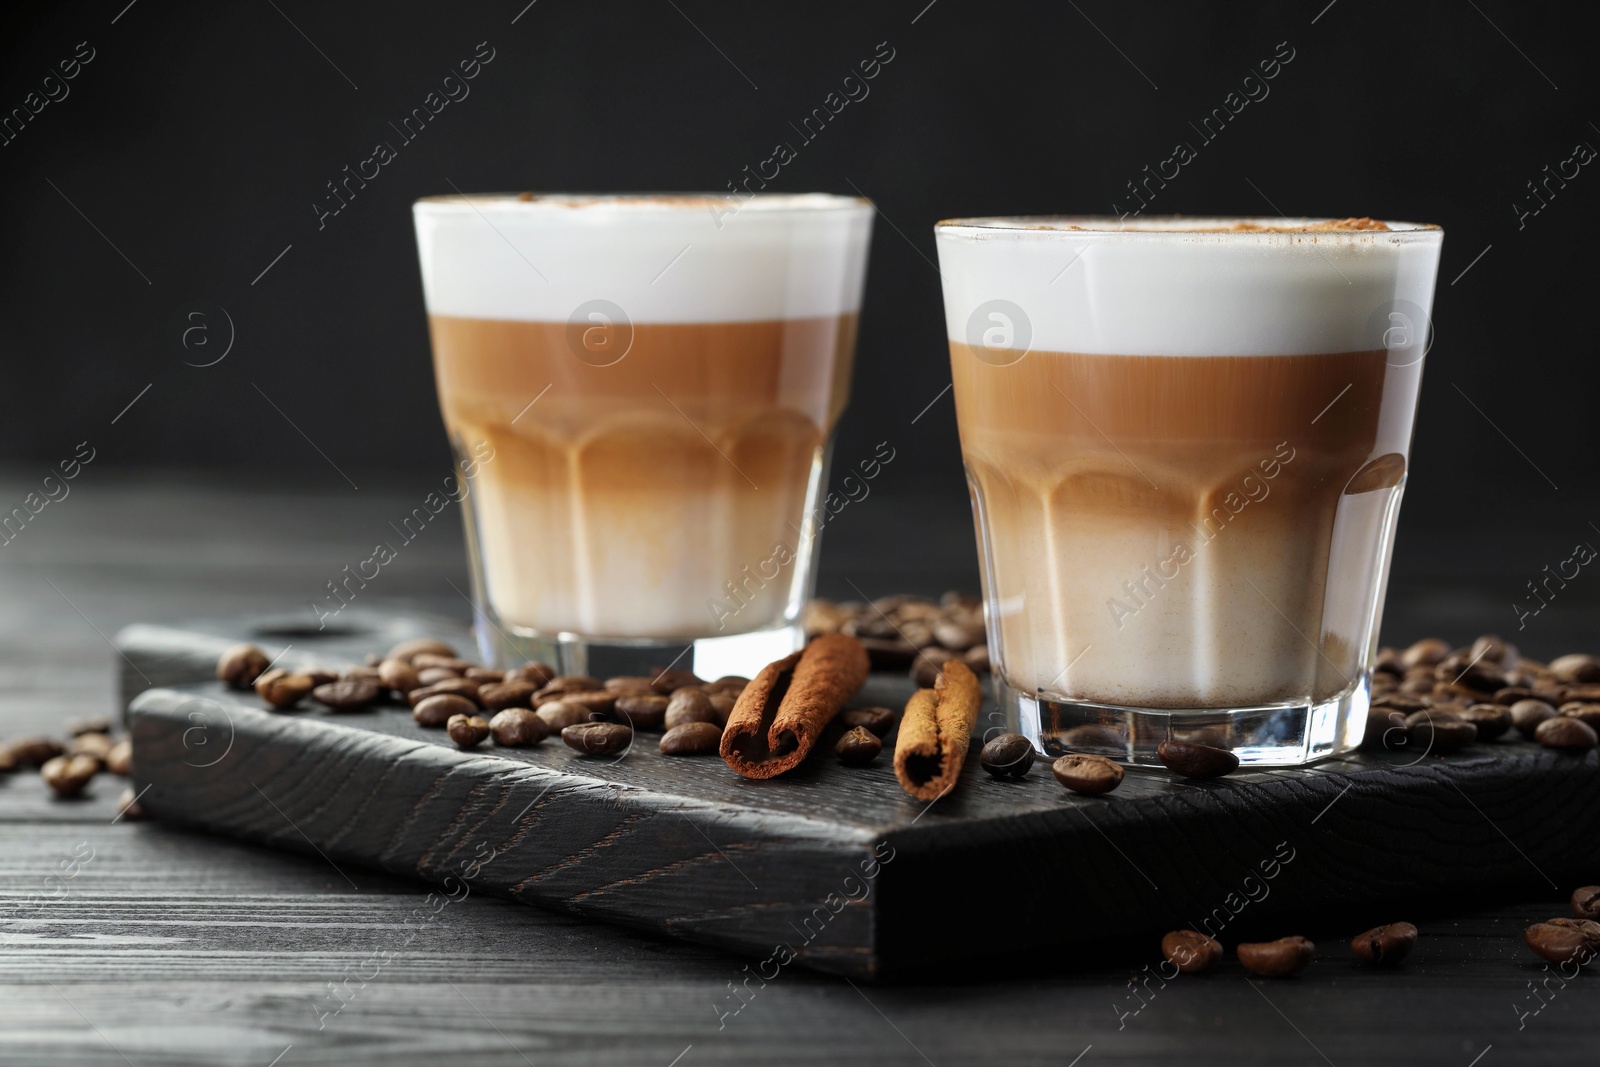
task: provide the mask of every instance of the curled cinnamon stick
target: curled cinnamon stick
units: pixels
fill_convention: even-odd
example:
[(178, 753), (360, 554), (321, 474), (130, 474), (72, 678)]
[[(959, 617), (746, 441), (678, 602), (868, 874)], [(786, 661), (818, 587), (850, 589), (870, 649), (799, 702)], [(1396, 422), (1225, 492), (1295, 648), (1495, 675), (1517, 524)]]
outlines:
[(954, 660), (942, 665), (933, 689), (918, 690), (908, 702), (900, 723), (894, 756), (894, 771), (903, 789), (915, 798), (932, 801), (954, 786), (962, 769), (981, 704), (981, 688), (974, 673), (962, 661)]
[(813, 640), (804, 650), (767, 666), (745, 687), (730, 714), (721, 739), (720, 753), (731, 768), (747, 778), (766, 779), (793, 769), (807, 756), (823, 729), (865, 682), (869, 671), (868, 657), (856, 638), (832, 633)]

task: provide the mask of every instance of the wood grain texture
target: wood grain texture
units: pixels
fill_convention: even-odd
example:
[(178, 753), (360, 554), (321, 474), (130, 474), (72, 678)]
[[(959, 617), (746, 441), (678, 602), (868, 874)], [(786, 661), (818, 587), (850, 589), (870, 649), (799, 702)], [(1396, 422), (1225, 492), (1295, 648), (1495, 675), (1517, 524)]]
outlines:
[[(250, 696), (206, 685), (145, 692), (133, 705), (135, 776), (157, 816), (253, 841), (428, 880), (448, 888), (466, 872), (476, 888), (765, 958), (786, 944), (806, 966), (860, 978), (903, 978), (1005, 949), (984, 938), (932, 937), (947, 901), (1004, 900), (1009, 920), (1040, 950), (1083, 946), (1116, 929), (1144, 938), (1189, 925), (1231, 935), (1315, 917), (1418, 905), (1446, 885), (1461, 893), (1552, 891), (1600, 863), (1600, 752), (1572, 756), (1509, 739), (1449, 757), (1357, 756), (1302, 769), (1247, 772), (1204, 783), (1136, 769), (1112, 795), (1085, 798), (1061, 791), (1041, 766), (1024, 781), (994, 781), (969, 760), (957, 789), (932, 805), (903, 795), (885, 758), (862, 770), (819, 756), (782, 780), (747, 782), (714, 760), (666, 759), (644, 741), (618, 761), (580, 759), (562, 747), (457, 751), (441, 731), (418, 728), (403, 707), (353, 714), (267, 712)], [(874, 677), (857, 702), (903, 704), (912, 684), (900, 677)]]

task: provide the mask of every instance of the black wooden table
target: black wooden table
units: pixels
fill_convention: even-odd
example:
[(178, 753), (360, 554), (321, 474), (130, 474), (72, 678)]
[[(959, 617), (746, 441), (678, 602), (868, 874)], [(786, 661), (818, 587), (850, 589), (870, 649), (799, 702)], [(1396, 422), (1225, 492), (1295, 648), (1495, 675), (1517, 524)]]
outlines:
[[(148, 823), (114, 821), (121, 780), (99, 777), (85, 800), (52, 801), (33, 774), (0, 777), (0, 1058), (9, 1063), (133, 1064), (470, 1063), (478, 1064), (927, 1063), (1157, 1063), (1482, 1065), (1594, 1062), (1600, 977), (1554, 978), (1520, 944), (1524, 925), (1564, 911), (1565, 884), (1529, 900), (1466, 900), (1442, 886), (1435, 907), (1407, 917), (1423, 930), (1417, 950), (1398, 971), (1372, 972), (1354, 964), (1343, 926), (1297, 930), (1320, 943), (1319, 962), (1290, 981), (1249, 980), (1233, 963), (1217, 974), (1159, 982), (1154, 947), (1112, 957), (1054, 957), (1030, 950), (1027, 931), (1008, 927), (1005, 899), (965, 900), (949, 921), (974, 936), (1013, 939), (1015, 963), (891, 986), (860, 985), (790, 967), (764, 984), (749, 980), (748, 960), (476, 894), (446, 900), (424, 885)], [(302, 610), (346, 564), (362, 558), (388, 518), (409, 511), (412, 493), (270, 491), (108, 477), (47, 508), (0, 556), (0, 737), (61, 730), (67, 720), (112, 711), (115, 670), (107, 637), (128, 622), (265, 610)], [(1443, 539), (1403, 530), (1386, 631), (1399, 641), (1433, 630), (1460, 640), (1482, 629), (1515, 629), (1506, 606), (1547, 545), (1510, 527)], [(948, 498), (886, 502), (859, 524), (829, 531), (823, 591), (843, 596), (973, 585), (966, 514)], [(367, 589), (372, 604), (467, 615), (459, 526), (436, 523)], [(1517, 636), (1535, 656), (1597, 643), (1595, 600), (1577, 589)], [(928, 529), (928, 519), (951, 531), (947, 539), (907, 538), (884, 564), (881, 538)], [(0, 478), (5, 500), (24, 496), (29, 478)]]

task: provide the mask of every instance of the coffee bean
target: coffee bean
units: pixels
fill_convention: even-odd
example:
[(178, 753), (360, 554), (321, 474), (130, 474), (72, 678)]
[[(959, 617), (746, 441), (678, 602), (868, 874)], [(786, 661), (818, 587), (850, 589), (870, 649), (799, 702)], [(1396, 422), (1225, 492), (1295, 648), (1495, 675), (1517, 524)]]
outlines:
[(381, 661), (377, 668), (379, 683), (390, 690), (403, 695), (414, 689), (421, 688), (423, 684), (419, 679), (418, 672), (410, 663), (400, 659), (391, 658)]
[(259, 676), (253, 685), (257, 695), (275, 710), (285, 710), (296, 705), (316, 688), (313, 678), (302, 674), (292, 673), (280, 668), (272, 668)]
[(1510, 709), (1514, 726), (1526, 739), (1533, 739), (1539, 725), (1548, 719), (1555, 717), (1557, 713), (1554, 707), (1541, 700), (1526, 699), (1515, 702)]
[(917, 656), (918, 650), (916, 646), (896, 636), (882, 638), (858, 637), (859, 641), (868, 656), (870, 668), (874, 671), (905, 671)]
[(1467, 686), (1436, 682), (1430, 695), (1434, 706), (1446, 703), (1458, 704), (1463, 707), (1476, 703), (1483, 702), (1488, 698), (1487, 694)]
[(617, 694), (603, 689), (569, 691), (562, 693), (560, 697), (561, 702), (571, 705), (581, 706), (592, 712), (608, 713), (613, 710), (617, 699)]
[(1369, 708), (1366, 725), (1361, 747), (1369, 751), (1381, 749), (1402, 750), (1409, 747), (1409, 738), (1406, 733), (1404, 713), (1396, 709), (1375, 706)]
[(1162, 763), (1179, 775), (1194, 778), (1213, 778), (1229, 774), (1239, 766), (1239, 758), (1230, 751), (1184, 741), (1169, 740), (1158, 744), (1157, 754)]
[(476, 666), (472, 666), (463, 672), (463, 677), (479, 683), (480, 687), (491, 684), (501, 684), (504, 680), (505, 672), (501, 670)]
[(719, 678), (711, 684), (714, 690), (718, 689), (732, 692), (736, 696), (750, 684), (750, 679), (743, 676), (726, 675)]
[(1480, 741), (1491, 741), (1505, 734), (1512, 727), (1512, 718), (1509, 708), (1497, 704), (1477, 703), (1469, 706), (1458, 713), (1460, 718), (1476, 727), (1476, 739)]
[(981, 624), (977, 626), (950, 621), (935, 622), (932, 628), (933, 637), (942, 646), (952, 651), (964, 652), (985, 641), (985, 631)]
[(1571, 898), (1571, 907), (1574, 917), (1586, 919), (1600, 919), (1600, 886), (1586, 886), (1575, 890)]
[(681, 688), (672, 694), (664, 713), (664, 724), (668, 730), (685, 723), (697, 721), (721, 724), (716, 711), (707, 695), (702, 690), (691, 688)]
[(598, 679), (585, 675), (556, 675), (539, 691), (543, 693), (557, 693), (589, 691), (603, 688), (602, 683)]
[(708, 698), (713, 709), (716, 713), (720, 724), (725, 725), (728, 719), (737, 703), (737, 696), (725, 690), (718, 690), (710, 693)]
[(653, 693), (652, 678), (644, 676), (618, 676), (605, 679), (601, 688), (619, 694), (630, 694)]
[(449, 670), (458, 676), (462, 676), (467, 669), (471, 668), (474, 664), (454, 656), (430, 653), (418, 653), (411, 658), (410, 664), (420, 672), (425, 670), (438, 668)]
[(1595, 703), (1579, 701), (1564, 703), (1559, 709), (1559, 715), (1577, 719), (1587, 724), (1593, 728), (1600, 729), (1600, 703)]
[(121, 821), (140, 821), (148, 818), (148, 814), (139, 801), (135, 792), (132, 787), (126, 787), (116, 800)]
[(558, 700), (542, 704), (535, 712), (545, 722), (551, 733), (561, 733), (566, 727), (589, 722), (589, 709), (580, 705), (564, 703)]
[(124, 738), (114, 743), (105, 760), (106, 769), (111, 773), (119, 776), (128, 777), (131, 773), (132, 744), (130, 739)]
[(447, 719), (447, 731), (451, 739), (459, 748), (466, 749), (476, 747), (490, 735), (490, 723), (481, 716), (476, 714), (456, 714)]
[(462, 677), (461, 672), (446, 667), (427, 667), (420, 669), (417, 673), (418, 680), (424, 687), (438, 682)]
[(1517, 657), (1515, 648), (1497, 635), (1482, 635), (1468, 649), (1468, 659), (1505, 665), (1508, 658), (1514, 662)]
[(934, 687), (943, 663), (961, 658), (949, 650), (937, 647), (932, 647), (921, 650), (912, 666), (910, 673), (914, 683), (921, 689), (930, 689)]
[(1012, 733), (1003, 733), (988, 741), (981, 750), (979, 760), (981, 767), (993, 777), (1003, 779), (1020, 779), (1027, 775), (1035, 759), (1033, 744), (1024, 736)]
[(1600, 657), (1586, 654), (1573, 654), (1559, 657), (1551, 661), (1548, 666), (1549, 673), (1560, 681), (1573, 684), (1600, 682)]
[(1351, 948), (1357, 957), (1367, 963), (1386, 966), (1397, 964), (1413, 948), (1418, 936), (1418, 929), (1406, 921), (1379, 926), (1358, 935), (1351, 942)]
[(475, 714), (479, 709), (475, 703), (459, 695), (441, 693), (428, 697), (417, 703), (413, 709), (413, 720), (419, 725), (426, 727), (436, 727), (445, 726), (450, 719), (458, 715), (467, 716)]
[(1535, 731), (1535, 740), (1547, 747), (1566, 750), (1582, 751), (1596, 747), (1597, 737), (1595, 729), (1579, 719), (1565, 716), (1556, 716), (1539, 724)]
[(1544, 921), (1548, 924), (1576, 931), (1583, 937), (1586, 948), (1591, 955), (1600, 951), (1600, 922), (1583, 918), (1563, 917), (1557, 917)]
[(18, 767), (41, 767), (47, 762), (65, 753), (65, 746), (55, 738), (35, 737), (12, 742), (9, 746), (10, 755)]
[(991, 672), (991, 661), (990, 650), (986, 644), (979, 644), (968, 650), (963, 657), (964, 662), (977, 674), (987, 674)]
[(666, 726), (664, 721), (670, 698), (648, 691), (648, 695), (634, 694), (619, 696), (615, 702), (610, 721), (625, 722), (635, 730), (660, 731)]
[(450, 645), (434, 639), (418, 638), (400, 642), (390, 649), (386, 657), (408, 663), (417, 655), (429, 655), (456, 658), (456, 652)]
[(1406, 729), (1409, 740), (1418, 750), (1436, 754), (1454, 752), (1473, 742), (1477, 736), (1477, 728), (1471, 723), (1463, 721), (1450, 711), (1441, 707), (1435, 707), (1409, 715), (1406, 720)]
[(1399, 690), (1402, 694), (1430, 694), (1435, 683), (1432, 668), (1422, 667), (1410, 670), (1402, 681)]
[(1440, 638), (1424, 638), (1414, 643), (1401, 653), (1401, 662), (1408, 670), (1420, 666), (1433, 666), (1447, 657), (1451, 650), (1450, 646)]
[(311, 680), (313, 687), (338, 681), (342, 673), (331, 668), (319, 667), (304, 668), (298, 672)]
[(315, 687), (311, 693), (313, 699), (336, 711), (346, 712), (359, 710), (375, 702), (381, 694), (379, 686), (371, 681), (347, 677), (337, 682)]
[(670, 729), (661, 738), (658, 744), (661, 753), (672, 756), (684, 756), (718, 752), (723, 728), (712, 722), (687, 722)]
[(106, 716), (94, 716), (89, 718), (76, 720), (70, 723), (68, 727), (68, 733), (74, 737), (84, 734), (93, 733), (109, 735), (114, 730), (111, 722)]
[(1117, 788), (1123, 780), (1124, 772), (1120, 765), (1102, 756), (1080, 753), (1070, 753), (1055, 760), (1051, 768), (1052, 774), (1061, 785), (1071, 791), (1088, 795), (1096, 795), (1109, 792)]
[(683, 687), (704, 685), (703, 681), (691, 671), (676, 669), (664, 669), (655, 672), (651, 677), (651, 685), (659, 694), (670, 695)]
[(453, 695), (460, 696), (478, 706), (479, 690), (478, 684), (465, 678), (455, 678), (407, 692), (405, 699), (413, 708), (423, 700), (436, 695)]
[(92, 757), (103, 766), (108, 756), (113, 744), (109, 737), (102, 733), (85, 733), (72, 738), (66, 748), (66, 755), (86, 755)]
[(14, 772), (18, 766), (18, 762), (11, 750), (10, 746), (0, 743), (0, 774)]
[(885, 737), (894, 729), (897, 719), (894, 711), (885, 707), (871, 707), (847, 709), (839, 714), (838, 720), (845, 728), (864, 727), (881, 739)]
[(1064, 731), (1059, 738), (1061, 743), (1071, 748), (1080, 750), (1105, 749), (1114, 750), (1120, 753), (1127, 751), (1124, 737), (1113, 728), (1098, 723), (1083, 723)]
[(878, 737), (863, 726), (856, 726), (847, 731), (835, 745), (835, 753), (842, 762), (850, 766), (863, 766), (875, 760), (881, 751), (882, 744)]
[(496, 711), (511, 707), (520, 707), (531, 708), (531, 700), (538, 689), (527, 681), (514, 681), (478, 685), (478, 701), (485, 709)]
[(553, 668), (541, 662), (533, 661), (507, 671), (502, 680), (506, 682), (526, 682), (541, 689), (554, 679), (556, 674)]
[(1304, 937), (1295, 935), (1264, 943), (1242, 943), (1237, 946), (1236, 952), (1241, 963), (1247, 970), (1264, 977), (1286, 977), (1302, 970), (1312, 962), (1315, 956), (1315, 945)]
[(1509, 686), (1496, 691), (1493, 695), (1492, 702), (1496, 704), (1508, 707), (1523, 699), (1540, 699), (1538, 692), (1531, 688), (1519, 686)]
[(633, 731), (623, 724), (594, 722), (567, 726), (561, 730), (562, 741), (581, 755), (595, 757), (615, 755), (628, 749), (632, 742)]
[(238, 644), (226, 650), (219, 658), (216, 671), (217, 678), (231, 688), (241, 690), (248, 689), (260, 674), (267, 669), (270, 661), (265, 652), (252, 644)]
[(1398, 649), (1387, 648), (1380, 648), (1374, 662), (1374, 671), (1397, 678), (1404, 675), (1406, 668)]
[(1223, 948), (1219, 942), (1195, 930), (1178, 930), (1167, 933), (1161, 940), (1162, 955), (1182, 973), (1195, 974), (1208, 970), (1223, 958)]
[(88, 755), (65, 755), (51, 758), (39, 770), (46, 785), (60, 798), (77, 796), (100, 769), (100, 761)]
[(1371, 700), (1372, 707), (1379, 707), (1390, 710), (1397, 710), (1407, 714), (1427, 708), (1430, 702), (1422, 697), (1414, 694), (1398, 693), (1391, 693)]
[(1542, 958), (1552, 963), (1563, 964), (1572, 962), (1585, 963), (1588, 957), (1593, 955), (1583, 931), (1549, 922), (1528, 926), (1524, 932), (1524, 939), (1529, 948)]
[(534, 711), (524, 708), (507, 708), (496, 713), (488, 723), (496, 745), (504, 747), (526, 747), (540, 744), (550, 733), (548, 725)]

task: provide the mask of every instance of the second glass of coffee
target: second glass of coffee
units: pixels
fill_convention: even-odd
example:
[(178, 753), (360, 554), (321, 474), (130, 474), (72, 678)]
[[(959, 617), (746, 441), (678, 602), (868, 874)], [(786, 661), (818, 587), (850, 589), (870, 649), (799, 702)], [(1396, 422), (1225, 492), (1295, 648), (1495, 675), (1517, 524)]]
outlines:
[(493, 660), (542, 659), (564, 673), (639, 674), (674, 663), (708, 677), (753, 671), (801, 646), (800, 612), (811, 588), (829, 440), (846, 400), (872, 213), (867, 201), (820, 194), (742, 198), (688, 196), (479, 196), (431, 198), (416, 204), (415, 216), (441, 409), (462, 477), (481, 650)]
[(1002, 725), (1030, 737), (1042, 752), (1089, 751), (1137, 764), (1157, 764), (1162, 741), (1186, 740), (1232, 749), (1244, 764), (1295, 765), (1355, 747), (1363, 736), (1379, 619), (1408, 457), (1442, 232), (1435, 227), (1356, 220), (1123, 220), (1100, 218), (988, 219), (942, 222), (936, 229), (959, 429), (978, 533)]

